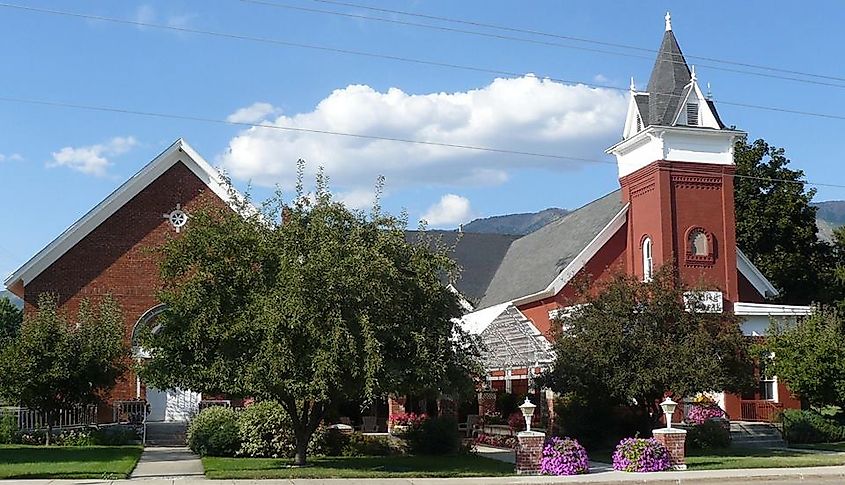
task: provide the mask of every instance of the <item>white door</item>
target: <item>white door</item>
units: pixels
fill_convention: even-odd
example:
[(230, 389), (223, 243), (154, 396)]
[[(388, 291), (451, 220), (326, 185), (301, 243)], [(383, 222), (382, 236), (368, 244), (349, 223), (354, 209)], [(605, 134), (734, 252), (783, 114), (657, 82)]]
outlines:
[(167, 402), (167, 392), (162, 390), (147, 387), (146, 392), (146, 398), (149, 404), (150, 409), (150, 413), (147, 417), (147, 421), (165, 421)]
[(155, 421), (178, 422), (188, 421), (190, 417), (198, 412), (199, 403), (201, 399), (201, 394), (187, 390), (176, 389), (166, 390), (161, 390), (148, 387), (146, 393), (150, 408), (150, 413), (147, 418), (148, 421)]

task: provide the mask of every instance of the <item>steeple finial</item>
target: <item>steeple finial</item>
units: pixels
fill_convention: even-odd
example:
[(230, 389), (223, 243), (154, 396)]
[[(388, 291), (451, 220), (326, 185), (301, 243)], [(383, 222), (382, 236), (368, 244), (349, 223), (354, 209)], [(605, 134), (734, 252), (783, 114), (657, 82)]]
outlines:
[(632, 92), (636, 90), (635, 85), (634, 78), (635, 77), (631, 76), (630, 83), (630, 91), (632, 91)]
[(712, 92), (710, 82), (708, 82), (707, 85), (707, 96), (706, 94), (707, 99), (712, 99)]
[(690, 76), (691, 81), (696, 81), (697, 79), (696, 73), (695, 70), (695, 65), (691, 65), (691, 69)]
[(670, 12), (667, 11), (666, 15), (665, 16), (665, 29), (666, 31), (670, 31), (672, 30), (671, 21), (671, 16)]

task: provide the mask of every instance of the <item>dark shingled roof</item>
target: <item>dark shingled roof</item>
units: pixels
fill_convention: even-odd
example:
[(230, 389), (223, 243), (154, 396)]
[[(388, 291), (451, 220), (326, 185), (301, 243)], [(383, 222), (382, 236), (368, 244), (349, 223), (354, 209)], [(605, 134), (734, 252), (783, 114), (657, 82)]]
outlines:
[(649, 112), (648, 125), (670, 125), (678, 109), (682, 92), (691, 79), (691, 73), (675, 37), (671, 30), (667, 30), (664, 35), (662, 43), (650, 77), (647, 89), (649, 96)]
[(649, 95), (646, 93), (638, 93), (634, 95), (636, 104), (640, 114), (643, 127), (648, 125), (649, 116)]
[(624, 208), (619, 189), (580, 208), (532, 233), (514, 241), (508, 250), (480, 303), (477, 308), (481, 309), (529, 295), (544, 290), (558, 275), (599, 233)]
[[(505, 235), (489, 233), (462, 233), (458, 241), (458, 231), (443, 231), (431, 230), (426, 233), (435, 237), (439, 237), (443, 244), (450, 246), (456, 245), (452, 257), (462, 269), (459, 279), (454, 285), (459, 292), (475, 306), (481, 299), (512, 242), (520, 237), (515, 235)], [(406, 239), (412, 242), (418, 240), (419, 231), (406, 231)]]

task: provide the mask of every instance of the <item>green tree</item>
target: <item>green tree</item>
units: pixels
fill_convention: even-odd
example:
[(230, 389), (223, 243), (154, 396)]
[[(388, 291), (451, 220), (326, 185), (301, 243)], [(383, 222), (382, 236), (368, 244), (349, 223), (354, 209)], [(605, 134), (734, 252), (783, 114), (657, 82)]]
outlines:
[(20, 332), (0, 353), (0, 394), (9, 401), (45, 413), (47, 422), (47, 444), (50, 444), (52, 430), (60, 410), (98, 402), (100, 392), (109, 389), (126, 370), (129, 354), (124, 338), (124, 325), (119, 305), (109, 297), (103, 298), (96, 309), (87, 301), (81, 302), (76, 322), (72, 322), (58, 309), (56, 299), (49, 295), (40, 295), (37, 311), (22, 325)]
[(697, 392), (718, 391), (740, 392), (753, 386), (753, 365), (746, 340), (742, 335), (737, 317), (729, 314), (705, 312), (705, 303), (698, 297), (688, 297), (685, 305), (684, 293), (689, 289), (680, 284), (672, 268), (662, 267), (651, 281), (646, 283), (618, 273), (605, 283), (582, 287), (576, 299), (582, 303), (560, 317), (553, 326), (555, 359), (552, 369), (544, 378), (545, 384), (560, 393), (573, 393), (583, 399), (604, 405), (610, 403), (629, 406), (641, 419), (643, 432), (652, 429), (662, 415), (658, 405), (667, 391), (679, 396), (687, 396)]
[(409, 243), (405, 241), (404, 220), (382, 213), (377, 205), (369, 216), (333, 201), (322, 176), (318, 176), (316, 193), (312, 199), (303, 194), (301, 174), (296, 199), (287, 205), (278, 196), (255, 211), (245, 201), (234, 210), (209, 207), (192, 214), (189, 228), (164, 246), (161, 272), (166, 285), (159, 297), (166, 306), (157, 331), (142, 332), (142, 338), (152, 357), (141, 371), (149, 383), (161, 388), (179, 387), (205, 392), (278, 400), (290, 416), (296, 441), (296, 464), (305, 464), (309, 439), (329, 408), (341, 401), (367, 401), (389, 392), (420, 394), (434, 392), (452, 393), (469, 388), (478, 369), (477, 352), (471, 339), (452, 320), (462, 315), (456, 297), (443, 283), (443, 276), (454, 276), (456, 267), (445, 249), (424, 241)]
[(735, 194), (737, 244), (779, 291), (778, 301), (791, 304), (807, 304), (813, 302), (830, 302), (840, 298), (842, 286), (835, 280), (831, 246), (818, 238), (816, 222), (816, 208), (810, 204), (816, 190), (807, 188), (803, 171), (790, 169), (784, 149), (772, 147), (761, 138), (750, 144), (745, 139), (736, 143), (734, 157), (736, 165)]
[(819, 310), (795, 325), (775, 320), (771, 323), (763, 349), (773, 357), (768, 364), (774, 375), (788, 383), (790, 390), (814, 406), (834, 405), (845, 406), (845, 330), (842, 322), (833, 311)]
[(7, 297), (0, 297), (0, 349), (4, 346), (6, 342), (14, 338), (18, 333), (23, 320), (23, 311), (15, 306)]

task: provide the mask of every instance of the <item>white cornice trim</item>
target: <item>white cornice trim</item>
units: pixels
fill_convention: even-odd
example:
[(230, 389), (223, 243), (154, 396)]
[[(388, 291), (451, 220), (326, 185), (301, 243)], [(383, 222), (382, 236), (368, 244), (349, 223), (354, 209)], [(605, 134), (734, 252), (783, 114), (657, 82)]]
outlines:
[(733, 314), (747, 316), (804, 316), (811, 315), (813, 311), (811, 306), (782, 305), (780, 304), (767, 304), (738, 302), (734, 304)]
[(545, 289), (539, 292), (513, 300), (513, 304), (517, 306), (529, 303), (545, 298), (552, 297), (562, 290), (571, 280), (623, 226), (627, 220), (627, 212), (631, 203), (627, 203), (612, 219), (593, 239), (557, 276)]
[(175, 164), (180, 161), (187, 167), (214, 193), (233, 208), (243, 201), (243, 197), (235, 191), (230, 189), (217, 170), (213, 168), (181, 137), (123, 184), (45, 247), (7, 278), (4, 283), (7, 288), (16, 285), (25, 286), (139, 193)]
[(778, 291), (741, 250), (737, 246), (736, 250), (737, 258), (737, 268), (741, 273), (751, 284), (758, 292), (762, 296), (766, 298), (775, 297), (780, 293)]

